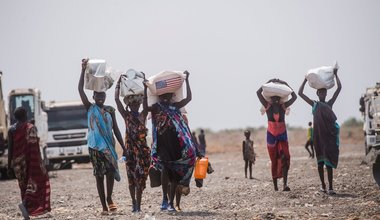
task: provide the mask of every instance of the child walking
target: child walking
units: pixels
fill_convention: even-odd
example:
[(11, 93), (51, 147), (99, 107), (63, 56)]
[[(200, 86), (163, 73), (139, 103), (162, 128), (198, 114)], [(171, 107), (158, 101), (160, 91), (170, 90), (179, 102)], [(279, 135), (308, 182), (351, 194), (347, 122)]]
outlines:
[(243, 142), (242, 148), (243, 152), (243, 158), (245, 162), (245, 169), (244, 167), (245, 173), (245, 178), (247, 178), (247, 169), (249, 165), (249, 173), (250, 179), (253, 179), (252, 174), (252, 164), (254, 164), (255, 163), (256, 155), (254, 151), (254, 146), (253, 148), (254, 143), (250, 138), (251, 132), (248, 130), (247, 129), (244, 133), (244, 134), (246, 138)]

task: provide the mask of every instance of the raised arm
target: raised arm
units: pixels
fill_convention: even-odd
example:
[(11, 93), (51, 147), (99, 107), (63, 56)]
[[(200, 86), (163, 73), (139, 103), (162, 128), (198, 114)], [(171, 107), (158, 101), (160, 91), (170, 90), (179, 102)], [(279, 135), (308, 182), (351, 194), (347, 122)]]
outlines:
[(145, 79), (145, 73), (144, 76), (144, 82), (143, 80), (144, 90), (143, 105), (143, 113), (144, 111), (146, 115), (147, 113), (152, 111), (154, 109), (150, 106), (148, 106), (148, 102), (147, 97), (148, 99), (147, 92), (147, 86), (148, 80)]
[(117, 121), (115, 115), (115, 111), (112, 111), (111, 113), (113, 124), (113, 129), (115, 136), (118, 141), (120, 145), (123, 150), (124, 151), (125, 151), (125, 147), (124, 142), (121, 135), (120, 131), (118, 127)]
[(121, 101), (120, 100), (120, 89), (121, 77), (122, 77), (121, 75), (115, 87), (115, 100), (117, 107), (118, 111), (119, 111), (123, 118), (126, 118), (129, 112), (125, 109)]
[(294, 103), (297, 98), (297, 96), (295, 92), (293, 90), (291, 94), (291, 99), (284, 103), (285, 107), (289, 107), (290, 106)]
[(313, 106), (314, 102), (308, 97), (303, 93), (305, 85), (307, 81), (307, 79), (305, 78), (299, 89), (298, 94), (298, 95), (310, 105)]
[(328, 102), (331, 106), (333, 105), (337, 98), (340, 92), (342, 87), (341, 82), (337, 74), (338, 69), (334, 69), (334, 74), (336, 79), (337, 85), (337, 89), (333, 95), (333, 96)]
[(263, 95), (262, 96), (262, 92), (263, 90), (261, 86), (257, 91), (258, 92), (256, 92), (259, 99), (261, 103), (264, 107), (267, 107), (268, 103), (265, 99)]
[(185, 99), (184, 99), (179, 102), (173, 104), (176, 105), (177, 108), (181, 108), (187, 105), (192, 99), (192, 94), (191, 89), (189, 84), (189, 80), (188, 80), (190, 72), (186, 71), (184, 73), (186, 76), (186, 89), (187, 87), (186, 91), (187, 95)]
[(87, 65), (88, 59), (82, 59), (82, 67), (80, 79), (78, 85), (78, 89), (80, 96), (82, 102), (86, 109), (87, 111), (90, 108), (91, 104), (88, 99), (85, 93), (83, 88), (84, 86), (84, 75)]
[(292, 91), (291, 95), (291, 99), (284, 103), (285, 107), (289, 107), (290, 106), (294, 103), (297, 98), (297, 96), (294, 91), (288, 84), (287, 82), (283, 81), (278, 79), (277, 82), (285, 85), (289, 87)]

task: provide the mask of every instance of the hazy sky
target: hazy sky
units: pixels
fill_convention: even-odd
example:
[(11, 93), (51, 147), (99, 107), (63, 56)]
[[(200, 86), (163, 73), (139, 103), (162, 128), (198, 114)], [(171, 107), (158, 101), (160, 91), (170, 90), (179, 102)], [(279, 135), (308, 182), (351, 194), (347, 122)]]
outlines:
[[(334, 107), (340, 123), (352, 116), (359, 118), (359, 98), (366, 88), (380, 81), (380, 1), (347, 1), (254, 1), (250, 0), (212, 1), (199, 0), (185, 1), (93, 1), (64, 0), (60, 1), (23, 0), (0, 0), (0, 69), (4, 72), (3, 83), (5, 95), (13, 88), (37, 87), (41, 89), (43, 100), (79, 100), (77, 86), (83, 57), (106, 59), (109, 65), (120, 70), (134, 69), (143, 71), (149, 76), (164, 70), (187, 70), (191, 73), (190, 82), (193, 93), (193, 101), (187, 106), (191, 128), (206, 127), (214, 130), (266, 125), (266, 117), (259, 114), (260, 104), (255, 92), (267, 80), (274, 77), (285, 80), (297, 91), (308, 69), (331, 64), (336, 59), (341, 67), (339, 73), (343, 87)], [(291, 108), (291, 113), (286, 120), (290, 125), (303, 126), (312, 118), (310, 108), (300, 97)], [(113, 95), (114, 85), (108, 93), (106, 104), (115, 106)], [(316, 99), (315, 91), (307, 87), (305, 91), (309, 97)], [(334, 88), (327, 93), (331, 98)]]

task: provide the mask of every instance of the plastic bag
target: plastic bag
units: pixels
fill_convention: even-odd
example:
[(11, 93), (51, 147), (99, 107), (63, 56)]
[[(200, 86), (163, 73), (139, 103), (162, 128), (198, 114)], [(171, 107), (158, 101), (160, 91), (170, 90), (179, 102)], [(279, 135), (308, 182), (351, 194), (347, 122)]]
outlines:
[(113, 84), (116, 78), (115, 72), (111, 68), (107, 68), (106, 61), (101, 59), (90, 59), (87, 64), (87, 67), (85, 73), (85, 87), (86, 89), (95, 91), (100, 92), (104, 92), (110, 88)]
[(321, 88), (329, 89), (333, 87), (334, 87), (335, 83), (334, 78), (334, 69), (338, 69), (339, 67), (337, 63), (335, 63), (334, 66), (323, 66), (318, 68), (312, 69), (309, 70), (306, 76), (306, 78), (309, 84), (309, 86), (315, 89), (323, 89)]
[(123, 97), (131, 95), (143, 95), (144, 93), (144, 88), (143, 83), (144, 77), (142, 73), (137, 71), (133, 69), (129, 69), (125, 74), (121, 75), (120, 95)]
[(276, 83), (270, 82), (263, 85), (262, 86), (263, 91), (262, 94), (266, 100), (266, 101), (271, 102), (271, 97), (274, 96), (278, 96), (282, 99), (280, 99), (280, 103), (283, 103), (287, 101), (288, 100), (288, 96), (293, 92), (291, 88), (281, 83)]

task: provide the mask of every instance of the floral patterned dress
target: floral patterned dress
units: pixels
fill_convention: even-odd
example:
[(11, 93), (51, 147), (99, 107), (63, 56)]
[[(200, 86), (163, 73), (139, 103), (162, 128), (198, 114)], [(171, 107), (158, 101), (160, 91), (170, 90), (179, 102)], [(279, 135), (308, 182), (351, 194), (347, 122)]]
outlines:
[(126, 127), (126, 134), (125, 138), (126, 148), (126, 166), (129, 185), (141, 190), (145, 189), (146, 185), (146, 181), (150, 164), (150, 149), (147, 145), (146, 139), (147, 133), (147, 129), (145, 125), (143, 116), (140, 114), (135, 114), (134, 115), (132, 111), (125, 119)]

